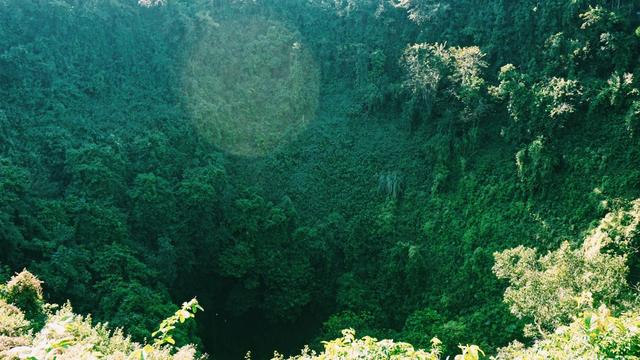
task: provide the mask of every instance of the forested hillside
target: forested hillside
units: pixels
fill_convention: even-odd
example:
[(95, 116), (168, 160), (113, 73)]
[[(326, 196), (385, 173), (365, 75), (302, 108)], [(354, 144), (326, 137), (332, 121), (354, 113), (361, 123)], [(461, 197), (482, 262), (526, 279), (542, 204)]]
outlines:
[[(342, 337), (324, 346), (328, 358), (342, 351), (403, 352), (409, 358), (432, 359), (465, 351), (479, 355), (476, 347), (457, 348), (459, 344), (475, 344), (489, 356), (526, 359), (620, 357), (640, 355), (639, 259), (640, 185), (640, 0), (173, 0), (0, 0), (0, 284), (0, 338), (0, 355), (14, 344), (1, 339), (21, 337), (21, 346), (39, 342), (53, 325), (71, 317), (84, 334), (98, 333), (105, 350), (137, 355), (163, 320), (180, 309), (179, 304), (196, 297), (205, 310), (175, 330), (176, 348), (192, 343), (215, 359), (270, 358), (275, 350), (290, 357), (306, 345), (322, 352), (321, 341)], [(36, 306), (11, 296), (12, 276), (26, 267), (34, 275)], [(125, 345), (118, 331), (114, 339), (66, 306), (56, 310), (48, 305), (70, 301), (74, 311), (132, 336)], [(172, 350), (159, 345), (153, 358), (167, 359)], [(193, 347), (184, 347), (182, 360), (196, 357)], [(395, 339), (396, 343), (378, 342), (360, 336)]]

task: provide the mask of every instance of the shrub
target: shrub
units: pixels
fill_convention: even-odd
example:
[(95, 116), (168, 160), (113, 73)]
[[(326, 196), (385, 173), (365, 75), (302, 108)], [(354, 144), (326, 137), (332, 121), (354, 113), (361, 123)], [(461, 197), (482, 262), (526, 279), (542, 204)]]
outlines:
[(44, 324), (46, 317), (42, 290), (41, 281), (28, 271), (24, 270), (12, 277), (6, 285), (3, 296), (6, 301), (20, 309), (24, 314), (26, 319), (30, 321), (31, 327), (35, 330), (39, 330)]

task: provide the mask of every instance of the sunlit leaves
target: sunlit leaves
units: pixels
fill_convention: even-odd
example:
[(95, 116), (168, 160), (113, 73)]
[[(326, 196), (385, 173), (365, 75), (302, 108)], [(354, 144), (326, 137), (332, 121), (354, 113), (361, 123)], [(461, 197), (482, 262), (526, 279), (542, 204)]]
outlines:
[(535, 249), (528, 248), (521, 246), (495, 254), (496, 263), (493, 269), (497, 277), (509, 280), (509, 285), (503, 297), (514, 315), (530, 320), (535, 327), (528, 328), (539, 334), (549, 333), (559, 326), (568, 324), (574, 315), (603, 303), (613, 306), (619, 302), (627, 289), (626, 278), (628, 270), (626, 263), (628, 253), (635, 250), (626, 245), (634, 235), (640, 218), (637, 203), (631, 210), (615, 212), (606, 216), (584, 241), (581, 247), (573, 248), (566, 241), (557, 249), (539, 257)]
[(431, 113), (433, 107), (441, 101), (450, 107), (452, 100), (458, 102), (461, 112), (459, 121), (475, 124), (479, 113), (483, 112), (483, 104), (481, 90), (485, 82), (482, 76), (482, 71), (488, 65), (484, 60), (485, 55), (477, 46), (467, 47), (448, 47), (444, 44), (437, 43), (433, 44), (421, 43), (407, 47), (401, 60), (406, 72), (406, 79), (404, 84), (414, 95), (422, 100), (427, 114)]
[[(166, 360), (192, 360), (201, 359), (192, 345), (177, 347), (171, 333), (175, 327), (170, 318), (163, 322), (158, 334), (157, 341), (152, 344), (132, 342), (130, 338), (124, 335), (121, 329), (114, 329), (104, 324), (93, 324), (90, 316), (85, 317), (74, 314), (69, 303), (60, 307), (47, 305), (46, 322), (36, 331), (28, 331), (30, 324), (24, 318), (22, 310), (5, 302), (5, 285), (0, 285), (0, 352), (0, 359), (84, 359), (135, 360), (147, 359)], [(202, 309), (194, 299), (188, 302), (174, 315), (176, 323), (182, 323), (192, 318), (195, 312)], [(10, 287), (15, 287), (17, 283), (28, 282), (40, 282), (32, 275), (25, 271), (15, 278)]]
[(541, 135), (552, 137), (558, 129), (565, 127), (583, 101), (583, 90), (581, 84), (576, 80), (557, 77), (553, 77), (533, 82), (529, 76), (520, 72), (513, 65), (509, 64), (502, 67), (499, 75), (500, 85), (491, 88), (490, 93), (499, 99), (506, 101), (507, 108), (514, 123), (511, 127), (513, 134), (510, 134), (517, 139), (522, 136)]
[(615, 317), (604, 304), (597, 309), (590, 309), (579, 315), (568, 325), (557, 328), (555, 332), (537, 341), (531, 346), (527, 348), (523, 344), (516, 341), (504, 348), (500, 349), (495, 359), (500, 360), (526, 359), (531, 360), (562, 359), (637, 359), (640, 351), (640, 313), (636, 308)]
[(146, 7), (150, 7), (154, 6), (163, 5), (166, 3), (166, 0), (139, 0), (138, 3), (141, 6)]
[(197, 311), (202, 311), (204, 310), (199, 304), (195, 298), (187, 302), (183, 303), (181, 308), (175, 312), (175, 314), (162, 321), (158, 329), (151, 334), (155, 338), (154, 343), (157, 345), (162, 345), (166, 344), (175, 345), (176, 343), (172, 335), (173, 330), (175, 329), (177, 324), (182, 324), (188, 319), (194, 318)]
[(481, 355), (483, 356), (485, 355), (483, 351), (476, 345), (461, 345), (459, 346), (462, 353), (460, 354), (455, 356), (454, 360), (476, 360), (480, 359)]
[(447, 1), (427, 0), (391, 0), (391, 2), (394, 6), (406, 9), (407, 13), (409, 19), (419, 24), (423, 23), (444, 12), (449, 9), (451, 5)]
[[(430, 351), (415, 349), (411, 344), (389, 340), (378, 340), (374, 338), (366, 336), (360, 339), (356, 338), (354, 329), (346, 329), (342, 331), (342, 337), (331, 341), (324, 341), (324, 351), (320, 353), (304, 348), (301, 355), (286, 358), (289, 360), (336, 360), (338, 359), (349, 360), (365, 359), (370, 360), (439, 360), (441, 351), (440, 346), (440, 342), (436, 337), (431, 341), (432, 347)], [(276, 355), (272, 360), (284, 360), (285, 357), (276, 353)], [(479, 358), (468, 357), (463, 359), (475, 360)]]

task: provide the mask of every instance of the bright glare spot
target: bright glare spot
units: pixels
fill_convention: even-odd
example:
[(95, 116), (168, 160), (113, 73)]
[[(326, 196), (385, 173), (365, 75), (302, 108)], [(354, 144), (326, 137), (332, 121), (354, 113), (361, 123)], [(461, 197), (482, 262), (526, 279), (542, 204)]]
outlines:
[(258, 17), (248, 19), (224, 21), (206, 26), (184, 64), (183, 79), (185, 101), (198, 132), (205, 138), (229, 153), (245, 156), (260, 156), (289, 141), (307, 126), (314, 116), (317, 107), (319, 91), (319, 71), (309, 52), (301, 42), (298, 35), (277, 22)]

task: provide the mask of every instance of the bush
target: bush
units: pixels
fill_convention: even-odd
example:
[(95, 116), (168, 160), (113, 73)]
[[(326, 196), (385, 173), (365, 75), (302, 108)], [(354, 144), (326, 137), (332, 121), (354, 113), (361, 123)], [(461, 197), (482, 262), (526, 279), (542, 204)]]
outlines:
[(41, 286), (42, 282), (29, 272), (24, 270), (11, 278), (4, 289), (4, 299), (9, 303), (16, 306), (24, 313), (25, 317), (30, 323), (31, 328), (37, 331), (43, 326), (46, 316), (42, 290)]
[[(134, 342), (119, 329), (112, 330), (105, 324), (93, 324), (90, 316), (85, 317), (75, 314), (68, 302), (52, 315), (42, 310), (51, 307), (43, 303), (41, 281), (24, 269), (1, 288), (0, 297), (0, 358), (9, 360), (26, 359), (51, 359), (64, 360), (100, 358), (110, 360), (140, 359), (159, 360), (196, 360), (205, 358), (198, 355), (194, 346), (189, 345), (176, 349), (172, 346), (173, 342), (172, 331), (177, 323), (193, 317), (195, 310), (201, 309), (195, 300), (184, 304), (178, 312), (164, 321), (157, 333), (159, 335), (153, 345)], [(34, 327), (23, 312), (25, 308), (32, 312), (38, 310), (41, 317), (35, 318), (43, 324), (35, 333), (29, 329)]]
[(618, 317), (614, 317), (606, 306), (602, 306), (598, 309), (586, 311), (583, 316), (576, 318), (570, 325), (560, 327), (553, 333), (541, 340), (535, 342), (531, 347), (527, 348), (520, 342), (514, 342), (507, 347), (500, 349), (495, 359), (500, 360), (524, 359), (531, 360), (558, 359), (638, 359), (640, 352), (640, 333), (637, 328), (640, 323), (640, 311), (636, 309), (625, 313)]

